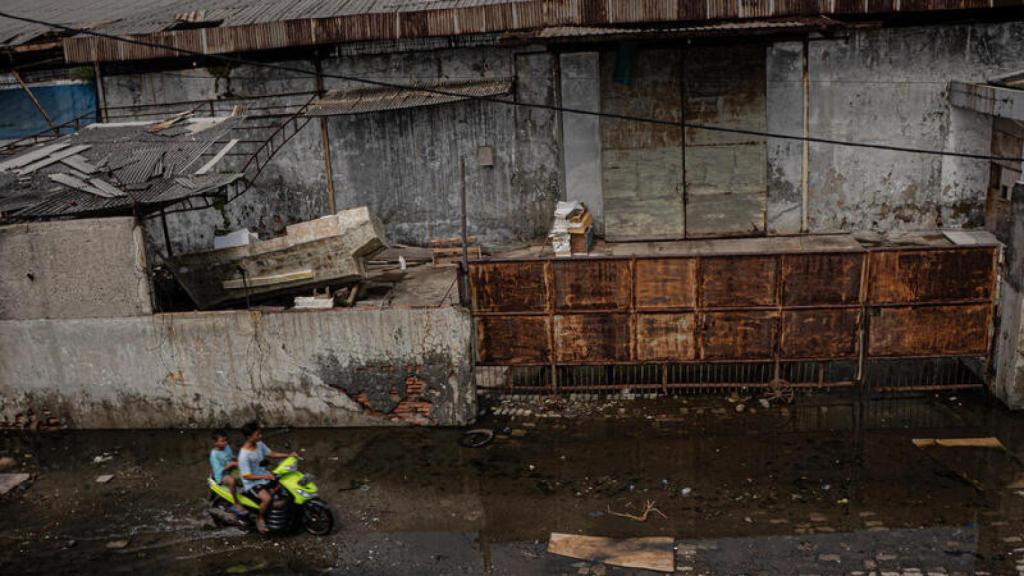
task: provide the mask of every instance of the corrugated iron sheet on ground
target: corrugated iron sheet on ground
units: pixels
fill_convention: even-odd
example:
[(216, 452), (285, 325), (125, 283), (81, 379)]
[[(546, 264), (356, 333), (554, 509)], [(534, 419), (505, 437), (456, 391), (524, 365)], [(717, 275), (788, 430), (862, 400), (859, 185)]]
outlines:
[(308, 116), (323, 116), (365, 113), (434, 105), (459, 101), (474, 97), (486, 97), (511, 94), (513, 84), (511, 79), (497, 79), (466, 82), (438, 82), (421, 86), (445, 93), (414, 89), (384, 87), (331, 92), (314, 102), (307, 111)]

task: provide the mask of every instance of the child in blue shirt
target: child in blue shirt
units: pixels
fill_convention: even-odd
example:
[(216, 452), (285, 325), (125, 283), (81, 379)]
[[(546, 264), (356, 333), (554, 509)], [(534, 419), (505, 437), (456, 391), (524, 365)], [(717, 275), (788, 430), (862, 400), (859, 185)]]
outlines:
[(229, 488), (234, 503), (233, 508), (235, 512), (241, 515), (248, 514), (240, 504), (237, 497), (237, 478), (229, 473), (237, 468), (238, 464), (233, 451), (228, 442), (227, 434), (222, 430), (217, 430), (212, 433), (213, 447), (210, 452), (209, 459), (213, 478), (217, 483)]

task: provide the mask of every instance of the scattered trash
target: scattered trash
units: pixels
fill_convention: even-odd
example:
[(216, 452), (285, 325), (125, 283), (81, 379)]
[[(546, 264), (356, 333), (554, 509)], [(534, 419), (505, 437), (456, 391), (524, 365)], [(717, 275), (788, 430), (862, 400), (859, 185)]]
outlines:
[(685, 487), (680, 490), (680, 495), (684, 497), (686, 497), (690, 495), (693, 489), (689, 487)]
[(481, 447), (491, 442), (495, 436), (493, 430), (480, 428), (481, 429), (473, 429), (466, 432), (461, 436), (458, 442), (460, 446), (471, 448), (476, 448)]
[(0, 472), (6, 471), (15, 467), (16, 467), (16, 462), (13, 458), (9, 457), (2, 457), (0, 460)]
[(26, 473), (13, 473), (9, 474), (0, 474), (0, 495), (4, 495), (21, 485), (29, 480), (31, 476)]
[(674, 539), (670, 537), (650, 537), (619, 539), (592, 536), (556, 533), (551, 533), (547, 552), (572, 558), (629, 568), (637, 568), (661, 572), (673, 572), (675, 568), (675, 555), (673, 549)]
[(770, 401), (766, 398), (760, 398), (758, 401), (762, 408), (766, 409), (770, 408)]
[(837, 504), (844, 505), (849, 504), (849, 500), (846, 498), (842, 498), (838, 500), (837, 499)]
[(1004, 446), (997, 437), (979, 437), (977, 438), (916, 438), (912, 440), (913, 444), (919, 448), (934, 446), (938, 446), (950, 448), (955, 447), (970, 447), (985, 448), (1004, 449)]
[(627, 513), (614, 512), (609, 505), (606, 510), (607, 513), (616, 516), (627, 518), (635, 521), (642, 522), (646, 521), (650, 513), (654, 512), (667, 519), (667, 516), (657, 508), (655, 506), (655, 501), (647, 500), (643, 511), (640, 515), (636, 515)]
[(109, 482), (114, 478), (114, 474), (107, 474), (101, 475), (96, 477), (95, 481), (101, 484), (105, 484)]
[(745, 405), (742, 403), (740, 403), (735, 406), (736, 413), (737, 412), (743, 412), (745, 408)]
[(120, 539), (107, 542), (106, 547), (108, 549), (123, 549), (128, 547), (130, 543), (130, 539)]
[(114, 456), (108, 453), (104, 453), (93, 458), (93, 463), (98, 464), (107, 462), (113, 460)]

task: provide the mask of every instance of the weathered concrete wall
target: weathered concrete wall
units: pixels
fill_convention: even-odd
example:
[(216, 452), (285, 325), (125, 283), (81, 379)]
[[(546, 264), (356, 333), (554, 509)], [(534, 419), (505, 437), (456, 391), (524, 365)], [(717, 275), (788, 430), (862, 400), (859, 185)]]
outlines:
[[(602, 178), (600, 118), (596, 116), (570, 113), (562, 113), (562, 119), (564, 176), (567, 199), (583, 201), (587, 206), (594, 220), (595, 234), (604, 235), (604, 220)], [(600, 113), (601, 92), (599, 88), (600, 66), (600, 56), (598, 52), (563, 53), (560, 58), (562, 107)]]
[[(547, 232), (553, 208), (561, 193), (559, 126), (556, 112), (481, 102), (463, 102), (444, 105), (330, 118), (329, 126), (337, 206), (369, 205), (381, 218), (391, 240), (424, 245), (431, 230), (434, 238), (456, 236), (460, 229), (460, 160), (465, 159), (468, 225), (470, 233), (489, 243), (505, 243), (535, 238)], [(348, 75), (404, 84), (444, 80), (515, 78), (515, 94), (507, 97), (522, 102), (556, 104), (557, 87), (556, 57), (546, 53), (522, 53), (502, 48), (485, 47), (479, 48), (361, 56), (323, 61), (325, 74)], [(494, 151), (494, 166), (482, 166), (478, 161), (478, 148), (489, 145)], [(364, 84), (325, 78), (327, 89), (366, 88)]]
[[(978, 134), (970, 119), (952, 117), (946, 91), (950, 79), (974, 81), (1019, 69), (1024, 42), (1024, 22), (1011, 22), (852, 31), (843, 39), (810, 42), (810, 129), (812, 136), (932, 149), (949, 148), (982, 153), (988, 149), (983, 134)], [(810, 155), (810, 194), (809, 221), (811, 232), (916, 229), (932, 227), (981, 226), (988, 166), (984, 161), (944, 161), (942, 157), (816, 144), (812, 144)], [(792, 82), (791, 72), (781, 76), (769, 77), (769, 82)], [(799, 100), (790, 103), (769, 101), (769, 107), (799, 105)]]
[(1010, 407), (1018, 409), (1024, 408), (1024, 313), (1024, 236), (1024, 185), (1017, 184), (1013, 192), (1007, 216), (990, 228), (1004, 244), (1003, 267), (999, 289), (999, 303), (993, 354), (994, 375), (990, 383), (990, 390)]
[(405, 424), (461, 425), (475, 418), (475, 392), (468, 378), (469, 316), (461, 307), (424, 309), (345, 310), (264, 313), (242, 311), (180, 314), (111, 319), (0, 321), (0, 428), (48, 411), (68, 425), (80, 428), (141, 428), (238, 425), (256, 416), (270, 426), (347, 426)]
[(141, 231), (131, 217), (118, 217), (19, 224), (0, 227), (0, 320), (24, 319), (118, 317), (146, 315), (152, 313), (150, 291)]

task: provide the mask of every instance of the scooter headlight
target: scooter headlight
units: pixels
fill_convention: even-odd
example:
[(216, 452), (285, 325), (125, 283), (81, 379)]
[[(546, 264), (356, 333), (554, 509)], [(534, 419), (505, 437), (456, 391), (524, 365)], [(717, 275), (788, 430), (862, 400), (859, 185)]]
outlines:
[(297, 487), (293, 488), (298, 494), (304, 498), (309, 499), (315, 498), (315, 494), (313, 494), (302, 489)]

